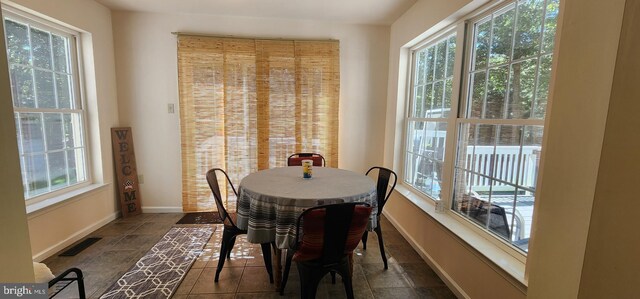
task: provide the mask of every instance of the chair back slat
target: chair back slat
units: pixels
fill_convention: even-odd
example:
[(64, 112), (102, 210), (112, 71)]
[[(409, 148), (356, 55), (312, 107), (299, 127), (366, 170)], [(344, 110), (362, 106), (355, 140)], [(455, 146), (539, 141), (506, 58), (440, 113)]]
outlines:
[[(397, 176), (395, 172), (387, 168), (375, 166), (369, 169), (366, 173), (368, 176), (370, 172), (376, 169), (378, 170), (378, 176), (377, 180), (376, 187), (378, 206), (378, 210), (377, 215), (380, 215), (386, 202), (390, 196), (395, 187), (397, 180)], [(392, 184), (390, 188), (389, 187), (390, 181)]]
[(226, 180), (231, 187), (233, 192), (237, 197), (237, 193), (229, 177), (225, 171), (219, 168), (213, 168), (206, 173), (206, 178), (214, 197), (218, 212), (225, 226), (231, 226), (236, 227), (235, 223), (234, 223), (226, 209), (223, 202), (219, 184), (218, 181), (217, 172), (221, 172), (225, 176)]
[(301, 166), (303, 160), (312, 160), (313, 162), (313, 166), (322, 167), (324, 167), (326, 164), (325, 158), (321, 155), (316, 153), (296, 153), (291, 155), (290, 155), (287, 160), (287, 166)]
[(326, 211), (324, 225), (324, 242), (322, 259), (322, 263), (326, 265), (338, 263), (344, 255), (345, 244), (347, 239), (348, 233), (350, 227), (355, 205), (351, 204), (346, 205), (338, 205), (326, 208), (325, 211)]
[[(296, 226), (296, 237), (295, 244), (300, 245), (297, 249), (294, 259), (298, 261), (315, 260), (319, 261), (323, 266), (329, 266), (339, 262), (348, 254), (352, 252), (358, 244), (366, 227), (372, 210), (369, 204), (361, 202), (355, 202), (353, 203), (344, 203), (319, 206), (310, 208), (304, 211), (298, 218)], [(301, 235), (302, 237), (302, 242), (298, 242)]]
[(511, 231), (509, 223), (506, 216), (506, 212), (504, 208), (474, 196), (465, 195), (459, 204), (461, 213), (467, 213), (472, 220), (483, 226), (487, 226), (492, 231), (502, 236), (508, 240), (511, 236)]

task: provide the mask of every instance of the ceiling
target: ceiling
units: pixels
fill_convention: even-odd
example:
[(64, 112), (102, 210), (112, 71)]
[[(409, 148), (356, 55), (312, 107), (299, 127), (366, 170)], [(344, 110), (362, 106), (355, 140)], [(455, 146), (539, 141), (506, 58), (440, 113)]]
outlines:
[(192, 13), (214, 15), (236, 16), (262, 18), (297, 19), (338, 22), (342, 23), (390, 25), (418, 0), (132, 0), (95, 0), (113, 10), (165, 13)]

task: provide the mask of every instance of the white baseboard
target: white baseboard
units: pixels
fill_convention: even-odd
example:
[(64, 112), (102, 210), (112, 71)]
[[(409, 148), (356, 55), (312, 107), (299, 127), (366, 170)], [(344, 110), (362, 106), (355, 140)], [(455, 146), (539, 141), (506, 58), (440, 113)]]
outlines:
[(157, 206), (158, 207), (150, 206), (143, 206), (142, 208), (142, 212), (145, 213), (183, 213), (183, 211), (182, 206), (177, 207), (173, 207)]
[(115, 212), (110, 215), (94, 223), (75, 233), (66, 239), (36, 254), (32, 258), (34, 262), (40, 262), (59, 251), (76, 242), (85, 237), (94, 231), (108, 223), (118, 218), (120, 212)]
[(425, 261), (438, 275), (452, 291), (458, 298), (470, 298), (464, 291), (448, 274), (415, 240), (412, 236), (408, 234), (404, 228), (396, 221), (396, 219), (384, 211), (383, 212), (384, 215), (416, 251)]

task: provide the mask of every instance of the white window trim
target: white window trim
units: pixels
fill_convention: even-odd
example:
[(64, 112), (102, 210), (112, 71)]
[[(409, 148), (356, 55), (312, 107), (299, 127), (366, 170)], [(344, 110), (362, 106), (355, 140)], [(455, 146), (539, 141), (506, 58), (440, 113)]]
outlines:
[[(408, 143), (407, 137), (408, 133), (407, 131), (410, 120), (447, 122), (447, 136), (444, 156), (442, 177), (444, 183), (444, 178), (448, 178), (452, 173), (451, 161), (446, 158), (451, 155), (450, 150), (456, 143), (451, 143), (452, 139), (449, 134), (453, 135), (452, 125), (455, 125), (455, 120), (457, 116), (459, 101), (451, 101), (451, 109), (447, 118), (413, 118), (409, 117), (413, 106), (414, 93), (413, 86), (415, 75), (415, 56), (416, 52), (442, 41), (441, 39), (454, 33), (456, 34), (456, 45), (455, 60), (453, 68), (454, 76), (452, 82), (452, 89), (451, 96), (453, 100), (460, 96), (460, 80), (454, 80), (461, 75), (456, 72), (462, 69), (462, 54), (464, 35), (464, 27), (459, 26), (459, 21), (432, 35), (415, 46), (410, 48), (409, 62), (406, 90), (407, 97), (404, 114), (402, 141), (402, 154), (400, 161), (402, 168), (399, 182), (403, 185), (424, 198), (435, 202), (438, 200), (418, 190), (413, 186), (405, 182), (406, 176), (405, 165), (408, 151), (407, 147)], [(450, 188), (441, 188), (441, 200), (448, 198), (452, 194)]]
[[(489, 119), (475, 120), (467, 120), (459, 116), (459, 107), (465, 107), (467, 92), (468, 70), (471, 66), (469, 62), (472, 52), (467, 49), (472, 29), (469, 28), (474, 21), (479, 20), (494, 12), (511, 5), (512, 1), (502, 0), (496, 0), (488, 3), (454, 21), (449, 25), (424, 39), (409, 49), (407, 73), (405, 85), (404, 118), (402, 130), (400, 166), (402, 170), (399, 181), (399, 192), (410, 201), (432, 216), (465, 241), (525, 285), (527, 285), (524, 273), (527, 255), (515, 246), (491, 233), (472, 221), (454, 212), (451, 208), (453, 202), (455, 157), (457, 150), (456, 146), (459, 136), (459, 124), (470, 122), (489, 124), (513, 124), (514, 120)], [(452, 91), (451, 112), (447, 121), (447, 135), (440, 200), (432, 198), (405, 182), (405, 165), (407, 153), (407, 140), (409, 117), (413, 102), (413, 87), (415, 72), (415, 52), (435, 42), (456, 30), (456, 50)], [(545, 125), (545, 119), (515, 120), (519, 125)], [(435, 214), (435, 204), (444, 204), (446, 212)], [(470, 233), (477, 234), (480, 238), (467, 238)], [(454, 221), (462, 225), (446, 225)]]
[[(22, 10), (9, 4), (3, 3), (1, 5), (3, 23), (5, 17), (22, 22), (43, 25), (47, 31), (63, 36), (68, 37), (70, 41), (70, 69), (76, 74), (72, 76), (73, 83), (75, 88), (72, 89), (73, 95), (80, 107), (75, 109), (67, 109), (70, 111), (80, 111), (82, 119), (83, 141), (85, 152), (85, 165), (86, 181), (60, 189), (25, 199), (28, 214), (33, 212), (38, 211), (67, 200), (79, 197), (84, 194), (100, 188), (106, 185), (93, 183), (93, 172), (88, 123), (88, 116), (84, 82), (84, 77), (81, 71), (83, 67), (82, 61), (81, 38), (80, 32), (60, 24), (56, 23)], [(21, 168), (21, 173), (22, 181), (26, 180)], [(21, 108), (14, 108), (14, 111), (21, 111)], [(39, 109), (41, 112), (49, 109)]]
[(40, 201), (32, 203), (26, 206), (26, 212), (30, 219), (35, 216), (39, 215), (41, 213), (45, 213), (56, 206), (62, 206), (71, 203), (84, 197), (84, 196), (100, 190), (111, 184), (95, 183), (97, 184), (88, 184), (81, 187), (77, 188), (56, 196), (50, 196)]
[[(465, 23), (466, 31), (465, 40), (469, 42), (469, 46), (472, 46), (474, 39), (473, 24), (493, 14), (506, 10), (511, 6), (517, 7), (518, 0), (505, 0), (492, 4), (488, 4), (480, 9), (477, 13), (472, 13), (462, 19)], [(500, 248), (512, 256), (525, 263), (527, 258), (527, 253), (522, 251), (512, 244), (507, 241), (495, 236), (476, 223), (451, 210), (453, 196), (448, 198), (449, 202), (447, 202), (448, 212), (462, 221), (468, 223), (470, 227), (480, 233), (490, 235), (489, 240), (494, 242)], [(545, 119), (482, 119), (466, 118), (466, 112), (460, 112), (460, 117), (456, 118), (455, 131), (456, 142), (459, 137), (459, 129), (461, 124), (471, 123), (476, 124), (501, 125), (534, 126), (545, 126)], [(469, 82), (472, 71), (473, 51), (470, 49), (465, 49), (464, 58), (465, 64), (462, 73), (462, 88), (459, 100), (461, 107), (467, 107), (467, 103), (469, 94)], [(451, 166), (452, 171), (455, 171), (455, 162)], [(453, 192), (454, 185), (451, 181), (451, 192)], [(506, 65), (511, 65), (515, 60), (507, 63)]]

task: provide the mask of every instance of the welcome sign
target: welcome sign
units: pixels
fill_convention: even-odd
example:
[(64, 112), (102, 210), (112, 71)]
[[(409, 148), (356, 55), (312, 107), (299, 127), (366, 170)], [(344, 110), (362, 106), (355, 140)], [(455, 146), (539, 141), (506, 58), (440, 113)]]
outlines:
[(119, 196), (123, 217), (137, 215), (141, 213), (140, 197), (134, 148), (131, 127), (123, 127), (121, 128), (111, 128), (113, 153), (118, 184)]

